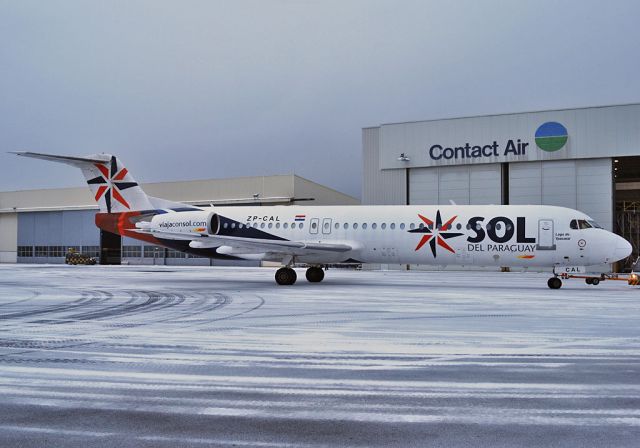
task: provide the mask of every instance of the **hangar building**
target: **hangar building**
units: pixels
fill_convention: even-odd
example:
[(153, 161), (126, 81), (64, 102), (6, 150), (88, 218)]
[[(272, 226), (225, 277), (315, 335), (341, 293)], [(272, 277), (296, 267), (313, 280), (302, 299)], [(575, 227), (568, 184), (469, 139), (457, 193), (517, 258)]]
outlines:
[(580, 210), (588, 214), (604, 227), (621, 235), (632, 243), (635, 252), (629, 260), (637, 258), (640, 241), (640, 104), (608, 106), (520, 113), (386, 124), (363, 129), (363, 204), (449, 204), (451, 200), (458, 204), (541, 204), (562, 206)]
[[(257, 262), (211, 260), (193, 256), (100, 231), (95, 225), (94, 220), (98, 207), (88, 187), (0, 192), (0, 262), (41, 263), (63, 263), (68, 248), (74, 248), (93, 257), (103, 257), (103, 263), (109, 257), (109, 263), (154, 264), (226, 265), (233, 264), (257, 265)], [(241, 206), (246, 205), (351, 205), (360, 204), (357, 199), (296, 175), (275, 176), (154, 183), (141, 185), (146, 193), (152, 196), (193, 205)]]

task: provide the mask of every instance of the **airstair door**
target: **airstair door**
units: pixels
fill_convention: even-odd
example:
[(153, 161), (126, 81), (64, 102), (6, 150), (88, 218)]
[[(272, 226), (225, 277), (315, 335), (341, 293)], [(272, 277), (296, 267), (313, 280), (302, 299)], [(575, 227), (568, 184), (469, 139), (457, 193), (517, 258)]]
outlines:
[(538, 239), (537, 250), (554, 250), (556, 249), (554, 233), (554, 223), (552, 219), (540, 219), (538, 225)]

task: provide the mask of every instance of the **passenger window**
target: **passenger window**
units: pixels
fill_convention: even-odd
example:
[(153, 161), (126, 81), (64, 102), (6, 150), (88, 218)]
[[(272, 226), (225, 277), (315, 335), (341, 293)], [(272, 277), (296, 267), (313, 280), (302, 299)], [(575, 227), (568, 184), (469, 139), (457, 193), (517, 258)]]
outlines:
[(357, 229), (358, 228), (358, 224), (356, 223), (353, 224), (353, 229)]
[(276, 228), (279, 229), (280, 227), (280, 223), (276, 223)]
[(284, 223), (283, 226), (284, 229), (287, 229), (288, 227), (288, 223)]
[(299, 229), (303, 229), (303, 223), (299, 223)]
[(367, 228), (367, 224), (365, 223), (362, 224), (362, 229), (366, 229)]
[(395, 229), (395, 223), (391, 223), (390, 225), (390, 229), (393, 229), (391, 230)]
[(373, 223), (371, 227), (373, 228), (371, 229), (376, 229), (377, 228), (377, 224), (375, 223)]
[(339, 223), (335, 223), (334, 227), (335, 229), (339, 229), (340, 225)]
[(270, 229), (273, 227), (273, 223), (269, 223), (268, 226), (269, 230)]
[(413, 223), (411, 223), (409, 227), (411, 230), (415, 229), (415, 224)]
[(317, 223), (315, 222), (314, 221), (311, 225), (312, 229), (314, 229), (314, 231), (317, 227)]
[(349, 226), (348, 223), (344, 223), (343, 227), (344, 229), (348, 229)]
[(462, 228), (462, 224), (460, 223), (459, 222), (456, 226), (457, 230), (461, 230)]
[(260, 228), (264, 229), (265, 227), (265, 223), (264, 222), (260, 224)]
[(381, 225), (381, 229), (383, 230), (386, 229), (386, 223), (382, 223)]
[(400, 227), (401, 230), (404, 230), (405, 228), (405, 224), (403, 223), (401, 223), (399, 227)]
[(223, 228), (226, 228), (224, 229), (228, 228), (228, 224), (226, 221), (223, 225)]

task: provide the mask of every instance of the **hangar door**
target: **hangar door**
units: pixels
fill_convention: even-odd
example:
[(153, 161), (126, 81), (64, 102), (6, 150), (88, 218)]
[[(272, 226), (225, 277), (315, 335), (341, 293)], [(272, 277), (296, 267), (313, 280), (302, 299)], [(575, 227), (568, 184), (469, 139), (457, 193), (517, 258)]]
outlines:
[(613, 190), (612, 167), (611, 159), (586, 159), (509, 163), (509, 203), (514, 205), (521, 204), (539, 204), (561, 206), (579, 210), (589, 215), (607, 230), (612, 230), (613, 218)]
[(458, 204), (476, 205), (493, 204), (500, 205), (502, 196), (501, 167), (500, 164), (453, 166), (427, 168), (415, 168), (409, 170), (409, 204), (449, 204), (451, 200)]

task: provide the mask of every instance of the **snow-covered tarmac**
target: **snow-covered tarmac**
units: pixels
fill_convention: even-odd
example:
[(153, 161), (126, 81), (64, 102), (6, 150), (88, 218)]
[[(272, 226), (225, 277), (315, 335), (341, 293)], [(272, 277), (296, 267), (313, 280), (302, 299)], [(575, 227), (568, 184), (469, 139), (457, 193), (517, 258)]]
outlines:
[(0, 265), (0, 446), (106, 446), (111, 447), (256, 446), (260, 447), (371, 446), (639, 446), (640, 434), (640, 288), (610, 281), (594, 287), (574, 279), (555, 292), (546, 288), (547, 275), (525, 274), (430, 272), (363, 272), (330, 270), (322, 284), (308, 284), (301, 269), (297, 285), (286, 287), (274, 285), (273, 269)]

